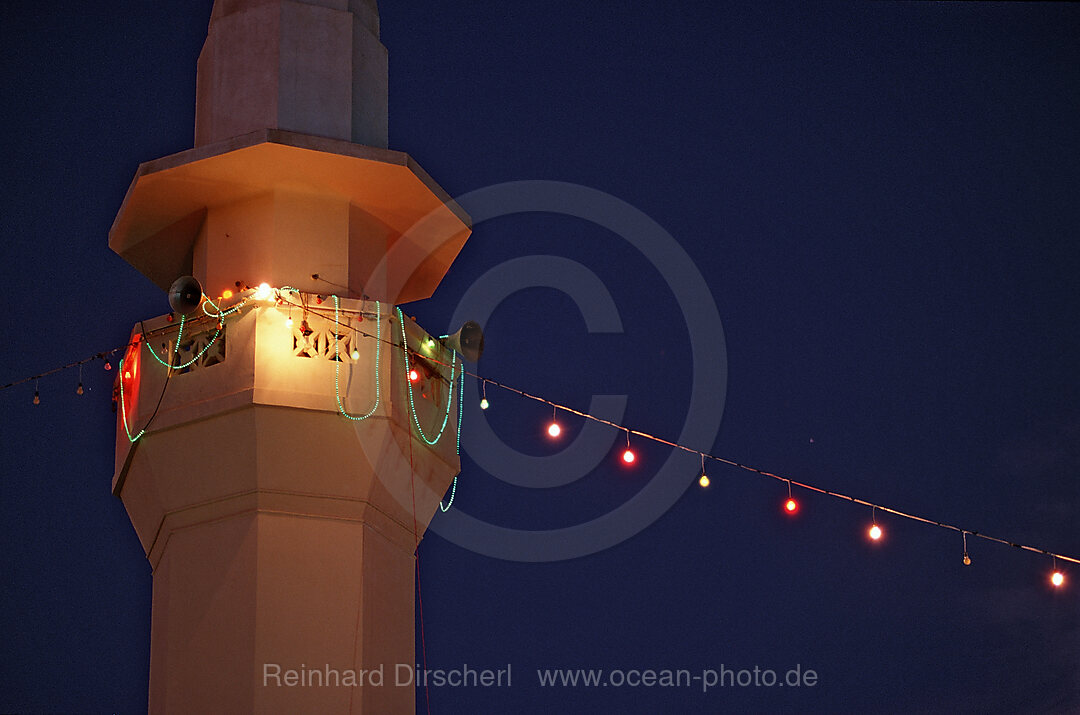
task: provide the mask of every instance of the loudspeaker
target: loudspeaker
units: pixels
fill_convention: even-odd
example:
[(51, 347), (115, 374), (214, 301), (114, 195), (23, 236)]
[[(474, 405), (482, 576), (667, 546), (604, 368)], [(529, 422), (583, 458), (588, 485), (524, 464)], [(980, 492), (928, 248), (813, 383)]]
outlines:
[(168, 297), (170, 305), (174, 311), (186, 316), (192, 315), (201, 305), (203, 294), (201, 286), (198, 280), (192, 276), (182, 276), (173, 282), (169, 290)]
[(480, 325), (473, 321), (467, 321), (457, 332), (443, 339), (443, 343), (460, 354), (466, 361), (475, 362), (481, 357), (484, 347), (484, 337)]

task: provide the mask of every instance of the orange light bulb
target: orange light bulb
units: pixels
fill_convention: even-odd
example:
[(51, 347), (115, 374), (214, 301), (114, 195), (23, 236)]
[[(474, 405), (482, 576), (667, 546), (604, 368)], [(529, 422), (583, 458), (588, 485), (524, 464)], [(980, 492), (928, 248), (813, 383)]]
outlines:
[(882, 530), (877, 524), (873, 524), (870, 528), (868, 532), (870, 538), (875, 541), (880, 540), (883, 534)]
[(792, 498), (789, 498), (784, 505), (785, 510), (790, 514), (794, 514), (798, 509), (798, 505), (797, 501)]
[(1054, 587), (1061, 587), (1064, 582), (1064, 574), (1060, 571), (1054, 571), (1050, 578), (1051, 582)]

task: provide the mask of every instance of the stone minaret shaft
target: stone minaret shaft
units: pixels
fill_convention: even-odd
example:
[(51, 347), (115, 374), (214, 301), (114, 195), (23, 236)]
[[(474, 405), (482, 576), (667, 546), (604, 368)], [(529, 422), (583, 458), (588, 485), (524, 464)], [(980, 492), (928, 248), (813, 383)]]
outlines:
[[(154, 712), (413, 712), (415, 686), (396, 686), (397, 664), (414, 664), (414, 549), (459, 466), (456, 448), (459, 374), (453, 354), (393, 307), (431, 295), (470, 233), (470, 218), (405, 154), (386, 149), (386, 59), (374, 0), (216, 0), (199, 66), (195, 149), (140, 165), (110, 233), (110, 247), (163, 289), (180, 275), (195, 274), (213, 302), (185, 321), (170, 315), (143, 321), (135, 328), (122, 373), (113, 492), (122, 499), (154, 572), (149, 709)], [(283, 680), (288, 669), (370, 673), (363, 687), (289, 687)], [(282, 290), (262, 300), (243, 287), (265, 283)], [(406, 372), (406, 358), (419, 375), (412, 382)], [(369, 680), (381, 668), (382, 685)]]

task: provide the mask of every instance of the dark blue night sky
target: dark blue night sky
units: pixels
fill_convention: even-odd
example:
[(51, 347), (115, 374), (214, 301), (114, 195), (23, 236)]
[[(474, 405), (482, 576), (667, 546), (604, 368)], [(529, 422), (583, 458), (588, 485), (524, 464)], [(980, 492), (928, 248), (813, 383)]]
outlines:
[[(613, 231), (572, 215), (526, 211), (481, 222), (434, 298), (404, 308), (433, 333), (447, 332), (459, 301), (475, 286), (506, 295), (488, 320), (480, 374), (584, 411), (593, 395), (626, 395), (624, 425), (678, 439), (693, 396), (721, 426), (713, 441), (689, 446), (853, 496), (1067, 555), (1080, 556), (1080, 307), (1076, 279), (1080, 261), (1080, 6), (1073, 4), (896, 3), (772, 4), (561, 2), (446, 3), (382, 0), (382, 39), (390, 53), (390, 147), (408, 152), (454, 197), (520, 179), (568, 182), (609, 194), (646, 215), (674, 237), (715, 300), (724, 333), (695, 332), (657, 263)], [(430, 688), (431, 713), (667, 712), (1080, 712), (1080, 566), (1066, 567), (1066, 588), (1049, 587), (1050, 558), (969, 537), (972, 565), (964, 567), (960, 534), (878, 513), (884, 542), (867, 543), (870, 509), (802, 491), (797, 519), (783, 515), (784, 484), (713, 463), (707, 491), (694, 484), (698, 459), (673, 462), (687, 491), (653, 523), (617, 545), (577, 559), (541, 563), (490, 558), (452, 542), (450, 514), (438, 516), (419, 550), (427, 667), (514, 668), (511, 688)], [(3, 158), (1, 384), (121, 345), (136, 321), (168, 311), (163, 293), (107, 248), (107, 233), (138, 163), (190, 148), (193, 144), (195, 69), (212, 2), (9, 2), (1, 22)], [(41, 405), (32, 406), (33, 383), (0, 392), (4, 456), (0, 506), (0, 712), (128, 713), (146, 710), (151, 572), (121, 502), (110, 494), (115, 424), (108, 400), (112, 374), (96, 362), (84, 368), (85, 396), (75, 395), (78, 370), (41, 380)], [(541, 433), (551, 409), (490, 387), (491, 411), (481, 414), (470, 382), (455, 511), (512, 530), (551, 530), (594, 521), (645, 490), (671, 450), (637, 440), (638, 466), (618, 465), (622, 434), (595, 428), (611, 453), (578, 475), (574, 458), (546, 460), (557, 488), (522, 488), (516, 465), (491, 460), (476, 425), (484, 418), (509, 449), (541, 458), (558, 451)], [(541, 688), (537, 668), (787, 670), (796, 666), (818, 673), (813, 687)], [(536, 266), (545, 255), (579, 263), (602, 282), (619, 314), (622, 332), (591, 332), (570, 295), (501, 266)], [(726, 375), (726, 392), (695, 392), (695, 374)], [(212, 469), (213, 456), (193, 449), (191, 469)], [(584, 428), (580, 419), (564, 418), (571, 439)]]

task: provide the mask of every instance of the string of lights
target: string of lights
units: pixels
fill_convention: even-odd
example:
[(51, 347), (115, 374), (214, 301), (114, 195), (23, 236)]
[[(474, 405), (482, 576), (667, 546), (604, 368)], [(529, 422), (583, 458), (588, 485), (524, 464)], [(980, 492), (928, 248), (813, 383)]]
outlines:
[[(625, 434), (626, 447), (622, 454), (622, 461), (629, 465), (636, 460), (630, 441), (631, 436), (700, 456), (701, 474), (698, 481), (703, 489), (711, 484), (705, 468), (708, 460), (784, 483), (789, 490), (783, 509), (793, 515), (801, 507), (792, 494), (792, 487), (872, 508), (872, 523), (867, 534), (877, 541), (885, 533), (876, 519), (876, 511), (962, 534), (963, 543), (963, 563), (968, 566), (971, 561), (967, 551), (968, 536), (1053, 558), (1051, 582), (1056, 588), (1064, 584), (1064, 575), (1057, 567), (1057, 560), (1080, 565), (1079, 558), (995, 536), (832, 490), (689, 447), (653, 434), (619, 424), (467, 370), (454, 353), (450, 364), (430, 356), (431, 362), (451, 368), (450, 398), (447, 402), (447, 416), (436, 440), (441, 436), (448, 420), (455, 372), (459, 385), (458, 449), (460, 453), (460, 439), (464, 392), (464, 375), (472, 377), (481, 382), (481, 409), (489, 409), (491, 404), (485, 391), (489, 385), (552, 408), (553, 419), (549, 426), (549, 434), (555, 437), (562, 432), (555, 418), (560, 411), (602, 424)], [(328, 309), (320, 310), (307, 304), (303, 295), (299, 304), (289, 301), (285, 295), (286, 290), (301, 294), (297, 289), (279, 289), (277, 295), (279, 304), (319, 313), (323, 317), (364, 337), (395, 347), (400, 346), (381, 336), (381, 313), (377, 318), (377, 334), (373, 335), (357, 327), (341, 322), (336, 298), (332, 317)], [(138, 338), (130, 343), (54, 369), (14, 381), (0, 387), (0, 391), (59, 373), (99, 359), (108, 362), (109, 357), (140, 343)], [(402, 311), (398, 308), (399, 321), (402, 326), (402, 344), (407, 376), (413, 372), (408, 359), (409, 352)], [(445, 512), (453, 502), (456, 492), (456, 478), (451, 488), (450, 504), (440, 506)], [(423, 440), (433, 445), (422, 432), (412, 404), (413, 418)], [(214, 317), (224, 317), (225, 312), (218, 310), (216, 314), (206, 313)]]
[(408, 343), (403, 315), (400, 308), (398, 308), (399, 323), (401, 328), (405, 373), (409, 377), (406, 381), (411, 412), (418, 434), (425, 443), (431, 446), (436, 445), (443, 435), (447, 425), (453, 400), (453, 389), (457, 364), (457, 354), (453, 353), (446, 411), (440, 429), (434, 439), (429, 439), (422, 428), (416, 411), (414, 395), (412, 384), (416, 379), (414, 376), (415, 372), (410, 366)]
[[(640, 430), (636, 430), (524, 391), (494, 380), (466, 371), (467, 375), (483, 381), (485, 389), (489, 385), (499, 388), (533, 401), (609, 426), (626, 434), (628, 439), (632, 435), (700, 456), (702, 463), (703, 488), (710, 484), (704, 468), (706, 459), (786, 483), (789, 488), (789, 496), (784, 508), (790, 514), (798, 510), (799, 505), (790, 494), (790, 488), (794, 486), (808, 491), (843, 500), (871, 508), (875, 512), (879, 510), (906, 519), (961, 533), (964, 537), (966, 554), (966, 537), (970, 536), (1073, 563), (1080, 564), (1080, 559), (986, 534), (976, 530), (963, 528), (949, 523), (918, 515), (797, 480), (759, 468), (697, 450)], [(883, 533), (875, 518), (869, 531), (870, 537), (875, 540), (880, 539)], [(633, 458), (627, 459), (628, 454), (633, 454), (628, 442), (627, 450), (623, 452), (623, 461), (632, 462)], [(1054, 573), (1060, 575), (1056, 568)]]
[[(380, 393), (381, 389), (379, 371), (381, 340), (381, 307), (376, 303), (376, 317), (377, 334), (375, 344), (374, 377), (374, 385), (375, 395), (374, 404), (368, 412), (361, 416), (352, 415), (347, 412), (343, 403), (340, 388), (340, 341), (335, 340), (335, 368), (334, 385), (337, 404), (340, 414), (353, 421), (363, 421), (372, 416), (378, 409), (380, 402)], [(333, 296), (334, 305), (335, 323), (340, 324), (339, 318), (340, 302), (338, 296)], [(354, 348), (352, 356), (354, 360), (359, 358), (359, 352)]]

